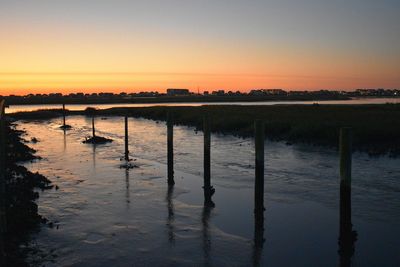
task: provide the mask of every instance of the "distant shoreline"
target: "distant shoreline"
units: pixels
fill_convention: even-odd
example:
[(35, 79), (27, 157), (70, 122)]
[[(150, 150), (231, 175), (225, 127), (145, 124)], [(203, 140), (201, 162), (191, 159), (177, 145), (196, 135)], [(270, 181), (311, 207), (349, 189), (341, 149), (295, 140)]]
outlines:
[(6, 97), (6, 103), (9, 105), (32, 105), (55, 104), (134, 104), (146, 104), (181, 103), (198, 103), (205, 102), (214, 103), (218, 102), (222, 103), (231, 102), (261, 102), (268, 101), (272, 102), (277, 101), (318, 101), (341, 100), (351, 100), (352, 98), (347, 96), (333, 95), (320, 95), (314, 96), (306, 95), (284, 96), (276, 96), (273, 95), (269, 96), (172, 96), (150, 97), (135, 97), (127, 99), (118, 97), (119, 98), (98, 98), (94, 99), (86, 98), (70, 98), (66, 97), (58, 98), (50, 98), (30, 99)]

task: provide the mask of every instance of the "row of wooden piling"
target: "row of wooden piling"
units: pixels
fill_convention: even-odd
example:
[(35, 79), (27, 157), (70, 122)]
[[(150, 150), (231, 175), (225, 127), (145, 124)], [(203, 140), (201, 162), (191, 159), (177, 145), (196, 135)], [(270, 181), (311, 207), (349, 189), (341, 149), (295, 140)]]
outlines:
[[(256, 120), (254, 125), (255, 159), (255, 177), (254, 200), (254, 212), (259, 215), (265, 210), (264, 205), (264, 154), (265, 127), (263, 120)], [(350, 127), (345, 127), (340, 130), (339, 144), (340, 142), (340, 179), (341, 191), (346, 192), (351, 192), (351, 175), (352, 131)], [(211, 184), (211, 139), (210, 116), (206, 114), (203, 120), (204, 146), (204, 181), (203, 185), (204, 193), (204, 201), (206, 205), (213, 204), (211, 198), (215, 191)], [(175, 185), (174, 176), (174, 164), (173, 133), (174, 120), (172, 112), (168, 112), (166, 121), (167, 127), (167, 181), (169, 186)], [(125, 116), (125, 148), (124, 159), (129, 162), (128, 116)], [(67, 128), (66, 119), (66, 115), (65, 104), (63, 104), (63, 127)], [(92, 136), (96, 137), (94, 115), (92, 118)]]
[[(255, 120), (255, 148), (256, 152), (255, 163), (255, 210), (256, 215), (264, 211), (264, 142), (265, 136), (264, 134), (265, 130), (263, 121), (259, 120)], [(211, 137), (210, 118), (208, 114), (203, 117), (204, 148), (203, 146), (204, 158), (203, 157), (204, 172), (204, 179), (203, 183), (204, 197), (204, 203), (208, 206), (213, 205), (212, 196), (215, 192), (215, 190), (211, 184)], [(174, 155), (173, 142), (174, 138), (173, 131), (174, 122), (172, 113), (168, 111), (166, 120), (167, 128), (167, 182), (169, 186), (173, 186), (175, 184), (174, 177)], [(124, 146), (125, 148), (124, 159), (129, 162), (129, 148), (128, 125), (128, 117), (125, 116), (124, 121), (125, 129)], [(93, 117), (92, 120), (93, 136), (95, 136), (95, 129)]]
[[(347, 255), (353, 250), (354, 240), (355, 239), (351, 221), (351, 182), (352, 156), (352, 128), (346, 127), (340, 130), (339, 144), (340, 166), (340, 229), (339, 242), (341, 249), (340, 253), (344, 255), (343, 259), (348, 259)], [(256, 120), (254, 125), (255, 159), (255, 179), (254, 196), (255, 230), (258, 236), (260, 232), (263, 232), (264, 192), (264, 154), (265, 127), (263, 120)], [(0, 101), (0, 106), (0, 235), (0, 250), (1, 260), (4, 259), (4, 237), (6, 230), (5, 201), (5, 177), (6, 141), (4, 113), (4, 101)], [(204, 142), (204, 181), (203, 185), (205, 206), (213, 206), (212, 197), (215, 191), (211, 184), (211, 134), (210, 119), (209, 115), (205, 115), (203, 122)], [(175, 185), (174, 176), (174, 165), (173, 132), (174, 120), (172, 112), (168, 112), (167, 117), (167, 181), (169, 186)], [(125, 117), (125, 150), (124, 157), (126, 161), (129, 161), (129, 146), (128, 117)], [(66, 125), (66, 116), (65, 105), (63, 105), (63, 125), (64, 129), (70, 127)], [(94, 138), (96, 134), (94, 116), (92, 119), (92, 132)], [(264, 242), (262, 237), (258, 242)]]
[[(257, 219), (261, 220), (260, 214), (265, 210), (264, 205), (264, 169), (265, 153), (264, 149), (265, 133), (265, 126), (263, 120), (256, 120), (254, 124), (255, 161), (255, 176), (254, 199), (254, 210)], [(340, 128), (339, 146), (340, 162), (340, 181), (341, 195), (346, 194), (351, 194), (351, 181), (352, 129), (349, 127)], [(212, 198), (215, 190), (211, 184), (211, 135), (210, 118), (207, 113), (203, 119), (204, 147), (203, 149), (204, 155), (203, 163), (204, 167), (204, 180), (203, 184), (204, 194), (204, 201), (205, 205), (213, 205)], [(172, 112), (168, 112), (166, 121), (167, 127), (167, 182), (169, 186), (175, 185), (174, 176), (174, 137), (173, 132), (174, 120)], [(124, 119), (125, 125), (125, 130), (124, 145), (125, 149), (124, 156), (125, 161), (129, 161), (129, 149), (128, 118), (126, 115)], [(93, 138), (95, 135), (94, 117), (92, 119), (92, 126)], [(346, 203), (350, 202), (350, 197), (340, 199), (349, 199)], [(64, 122), (65, 125), (65, 117)]]
[[(265, 126), (263, 120), (256, 120), (254, 124), (255, 161), (255, 176), (254, 199), (254, 213), (259, 214), (265, 210), (264, 205), (264, 169), (265, 153), (264, 149), (265, 133)], [(340, 149), (340, 173), (341, 189), (351, 192), (351, 177), (352, 133), (352, 129), (349, 127), (340, 128)], [(212, 203), (211, 197), (214, 192), (214, 189), (211, 185), (211, 138), (210, 119), (208, 115), (205, 115), (203, 122), (204, 144), (204, 186), (203, 184), (205, 204)], [(168, 167), (167, 176), (169, 185), (174, 185), (174, 177), (173, 128), (173, 117), (171, 113), (168, 113), (167, 118), (167, 151)]]

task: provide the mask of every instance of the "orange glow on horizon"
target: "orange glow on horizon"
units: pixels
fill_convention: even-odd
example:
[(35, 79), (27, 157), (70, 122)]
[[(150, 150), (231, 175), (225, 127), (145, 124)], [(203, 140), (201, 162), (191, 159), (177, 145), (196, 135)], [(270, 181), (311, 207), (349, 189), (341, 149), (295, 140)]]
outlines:
[(330, 89), (348, 90), (360, 88), (400, 88), (398, 73), (400, 62), (393, 57), (364, 56), (366, 52), (355, 48), (334, 48), (300, 43), (294, 44), (262, 41), (251, 43), (245, 40), (227, 40), (210, 37), (206, 42), (196, 35), (186, 36), (170, 32), (137, 30), (135, 34), (126, 35), (124, 31), (102, 31), (98, 29), (49, 24), (26, 31), (22, 25), (11, 25), (7, 33), (7, 42), (0, 42), (0, 95), (22, 95), (32, 93), (62, 93), (81, 92), (88, 93), (105, 91), (114, 92), (164, 91), (168, 88), (187, 88), (194, 92), (220, 89), (245, 92), (256, 88), (279, 88), (287, 90), (307, 90)]
[(24, 95), (32, 93), (61, 93), (66, 94), (80, 92), (88, 93), (109, 92), (117, 93), (122, 92), (133, 93), (131, 92), (151, 91), (165, 92), (167, 88), (187, 88), (196, 93), (198, 89), (202, 92), (220, 89), (247, 92), (252, 89), (269, 88), (279, 88), (287, 90), (308, 90), (331, 89), (345, 89), (350, 90), (360, 88), (381, 88), (383, 84), (388, 88), (396, 88), (396, 80), (382, 80), (378, 78), (370, 78), (368, 84), (364, 84), (362, 78), (352, 78), (297, 76), (250, 74), (235, 74), (185, 73), (0, 73), (0, 95)]

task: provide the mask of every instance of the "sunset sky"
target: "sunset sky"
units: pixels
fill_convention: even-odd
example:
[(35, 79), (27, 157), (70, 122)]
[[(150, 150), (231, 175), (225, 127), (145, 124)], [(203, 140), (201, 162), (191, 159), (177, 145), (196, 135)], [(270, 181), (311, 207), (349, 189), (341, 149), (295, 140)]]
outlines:
[(311, 0), (159, 0), (131, 1), (119, 0), (0, 0), (0, 95), (57, 92), (67, 93), (74, 92), (125, 91), (129, 92), (154, 90), (163, 91), (167, 88), (189, 88), (194, 91), (221, 89), (246, 91), (253, 88), (314, 89), (400, 88), (400, 0), (337, 0), (333, 1)]

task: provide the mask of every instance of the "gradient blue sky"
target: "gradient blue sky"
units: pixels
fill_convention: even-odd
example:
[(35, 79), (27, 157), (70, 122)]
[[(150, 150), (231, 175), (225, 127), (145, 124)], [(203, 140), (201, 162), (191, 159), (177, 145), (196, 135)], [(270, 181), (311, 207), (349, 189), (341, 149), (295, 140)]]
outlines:
[(298, 1), (291, 0), (241, 1), (206, 1), (170, 0), (158, 1), (52, 0), (8, 1), (0, 0), (0, 94), (47, 90), (75, 91), (85, 89), (89, 91), (126, 89), (130, 90), (163, 89), (170, 87), (182, 87), (208, 89), (218, 88), (248, 90), (252, 88), (317, 89), (352, 89), (362, 87), (400, 87), (400, 1), (387, 0), (319, 1), (314, 0)]

